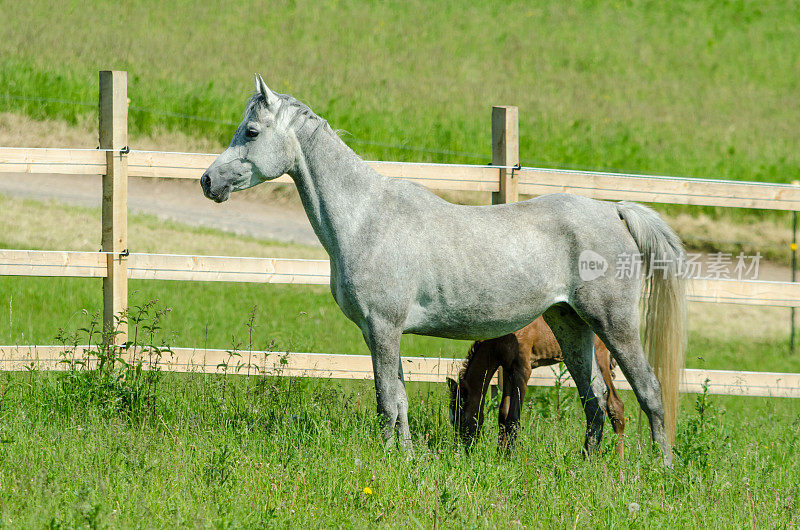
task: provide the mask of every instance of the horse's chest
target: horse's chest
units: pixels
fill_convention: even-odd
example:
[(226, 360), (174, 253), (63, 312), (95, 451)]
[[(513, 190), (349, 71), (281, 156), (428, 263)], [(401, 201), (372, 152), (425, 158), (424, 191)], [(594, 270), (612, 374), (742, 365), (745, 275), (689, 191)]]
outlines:
[(408, 306), (407, 289), (400, 289), (398, 277), (382, 277), (381, 272), (388, 269), (367, 270), (363, 268), (355, 268), (340, 265), (331, 269), (331, 290), (335, 300), (345, 315), (360, 326), (373, 314), (380, 314), (384, 319), (402, 321)]
[(357, 289), (352, 280), (352, 275), (348, 273), (347, 269), (340, 266), (336, 267), (332, 263), (331, 274), (330, 288), (335, 301), (345, 315), (351, 320), (360, 326), (367, 315), (366, 307), (360, 300)]

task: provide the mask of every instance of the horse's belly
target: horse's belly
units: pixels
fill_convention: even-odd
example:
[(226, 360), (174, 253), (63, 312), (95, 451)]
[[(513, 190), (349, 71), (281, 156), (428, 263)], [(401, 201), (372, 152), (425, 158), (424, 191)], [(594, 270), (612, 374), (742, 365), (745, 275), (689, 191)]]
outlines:
[(404, 329), (404, 333), (468, 340), (477, 340), (498, 337), (518, 330), (530, 323), (552, 305), (566, 300), (554, 293), (548, 292), (529, 296), (523, 299), (510, 298), (502, 303), (485, 300), (463, 305), (453, 304), (435, 304), (423, 305), (415, 302), (410, 308)]

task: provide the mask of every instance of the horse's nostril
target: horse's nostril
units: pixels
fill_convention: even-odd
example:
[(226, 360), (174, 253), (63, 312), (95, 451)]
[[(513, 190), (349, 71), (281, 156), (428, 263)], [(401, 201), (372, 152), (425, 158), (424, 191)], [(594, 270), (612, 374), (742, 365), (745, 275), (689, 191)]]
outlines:
[(210, 178), (208, 174), (204, 174), (201, 178), (200, 180), (201, 186), (204, 190), (208, 190), (210, 187)]

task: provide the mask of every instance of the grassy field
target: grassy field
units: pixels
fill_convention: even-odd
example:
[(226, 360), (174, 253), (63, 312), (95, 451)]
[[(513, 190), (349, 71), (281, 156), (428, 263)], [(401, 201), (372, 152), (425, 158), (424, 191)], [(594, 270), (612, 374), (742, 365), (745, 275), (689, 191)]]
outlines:
[[(630, 393), (622, 395), (628, 406), (627, 455), (621, 462), (613, 452), (613, 434), (607, 436), (600, 455), (585, 462), (579, 452), (583, 426), (574, 390), (534, 389), (528, 399), (518, 446), (509, 459), (496, 455), (496, 424), (489, 419), (482, 438), (469, 455), (454, 439), (448, 423), (444, 385), (409, 385), (416, 455), (408, 461), (397, 451), (387, 454), (380, 448), (372, 384), (268, 377), (250, 378), (163, 375), (130, 370), (99, 375), (95, 372), (0, 374), (0, 525), (11, 527), (188, 527), (257, 528), (278, 526), (413, 527), (553, 527), (788, 528), (800, 524), (800, 408), (795, 400), (684, 396), (674, 469), (666, 472), (646, 442), (647, 428), (639, 425)], [(489, 404), (490, 419), (496, 405)]]
[[(1, 145), (96, 147), (97, 69), (129, 70), (131, 147), (210, 151), (227, 143), (258, 70), (274, 90), (293, 94), (327, 118), (357, 152), (368, 159), (485, 163), (490, 159), (490, 105), (519, 105), (521, 154), (524, 164), (789, 183), (800, 175), (800, 8), (797, 3), (761, 2), (481, 2), (360, 2), (349, 0), (195, 4), (180, 1), (17, 3), (0, 0), (0, 141)], [(584, 461), (579, 451), (583, 426), (574, 390), (531, 389), (518, 448), (508, 460), (494, 451), (496, 423), (490, 419), (473, 453), (465, 454), (447, 421), (445, 385), (409, 384), (415, 458), (381, 451), (372, 383), (265, 377), (181, 375), (123, 369), (87, 372), (75, 370), (64, 373), (0, 373), (0, 528), (367, 526), (406, 527), (716, 527), (787, 528), (800, 526), (800, 400), (683, 395), (674, 471), (664, 471), (649, 447), (633, 395), (623, 391), (628, 423), (625, 461), (613, 455), (613, 435), (607, 436), (600, 456)], [(158, 344), (366, 354), (360, 331), (339, 312), (326, 287), (135, 281), (130, 283), (132, 307), (153, 302), (166, 311), (151, 342)], [(800, 372), (800, 355), (788, 355), (787, 310), (692, 304), (688, 367)], [(99, 280), (0, 277), (0, 344), (53, 344), (60, 333), (77, 333), (101, 307)], [(97, 250), (99, 211), (0, 198), (0, 248)], [(321, 249), (237, 237), (132, 215), (129, 244), (135, 251), (324, 258)], [(733, 239), (786, 246), (786, 217), (783, 213), (702, 211), (663, 206), (683, 235), (716, 241)], [(467, 342), (408, 336), (402, 342), (403, 355), (463, 357)], [(256, 306), (253, 341), (246, 321)], [(716, 222), (729, 214), (740, 227)]]
[[(128, 369), (85, 372), (77, 369), (63, 373), (0, 373), (0, 525), (11, 527), (201, 527), (254, 528), (278, 526), (493, 527), (504, 526), (611, 527), (795, 527), (800, 521), (800, 404), (799, 400), (685, 395), (682, 400), (675, 469), (665, 472), (650, 449), (631, 392), (622, 392), (627, 414), (626, 458), (621, 462), (614, 453), (614, 434), (607, 434), (601, 454), (585, 462), (580, 456), (581, 414), (574, 389), (530, 389), (518, 447), (508, 460), (495, 452), (496, 403), (490, 402), (485, 433), (469, 455), (455, 440), (448, 422), (445, 385), (409, 384), (415, 458), (381, 451), (371, 383), (273, 377), (207, 376), (199, 374), (165, 374)], [(366, 353), (357, 329), (342, 316), (324, 288), (136, 281), (133, 305), (158, 297), (157, 307), (173, 309), (159, 320), (160, 330), (146, 345), (207, 341), (209, 346)], [(785, 345), (770, 328), (745, 339), (735, 329), (719, 330), (720, 313), (696, 319), (690, 341), (689, 367), (800, 371), (800, 356), (787, 356)], [(88, 326), (93, 317), (76, 309), (98, 307), (99, 281), (0, 278), (0, 292), (15, 292), (15, 312), (29, 317), (13, 329), (28, 329), (31, 341), (55, 332), (50, 323), (67, 319), (66, 330)], [(404, 354), (463, 356), (465, 343), (409, 336), (403, 342)], [(249, 345), (248, 310), (259, 304)], [(0, 322), (11, 315), (0, 310)]]

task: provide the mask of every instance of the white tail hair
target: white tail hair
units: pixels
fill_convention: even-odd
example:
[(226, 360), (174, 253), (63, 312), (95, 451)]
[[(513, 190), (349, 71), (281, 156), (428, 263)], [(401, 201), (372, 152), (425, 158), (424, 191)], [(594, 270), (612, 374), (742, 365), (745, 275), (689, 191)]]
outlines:
[(681, 372), (684, 365), (686, 345), (686, 281), (680, 266), (685, 256), (682, 241), (654, 210), (636, 203), (622, 201), (616, 205), (619, 215), (624, 220), (642, 255), (643, 271), (645, 275), (643, 299), (644, 332), (643, 345), (661, 387), (664, 410), (665, 429), (669, 443), (674, 444)]

